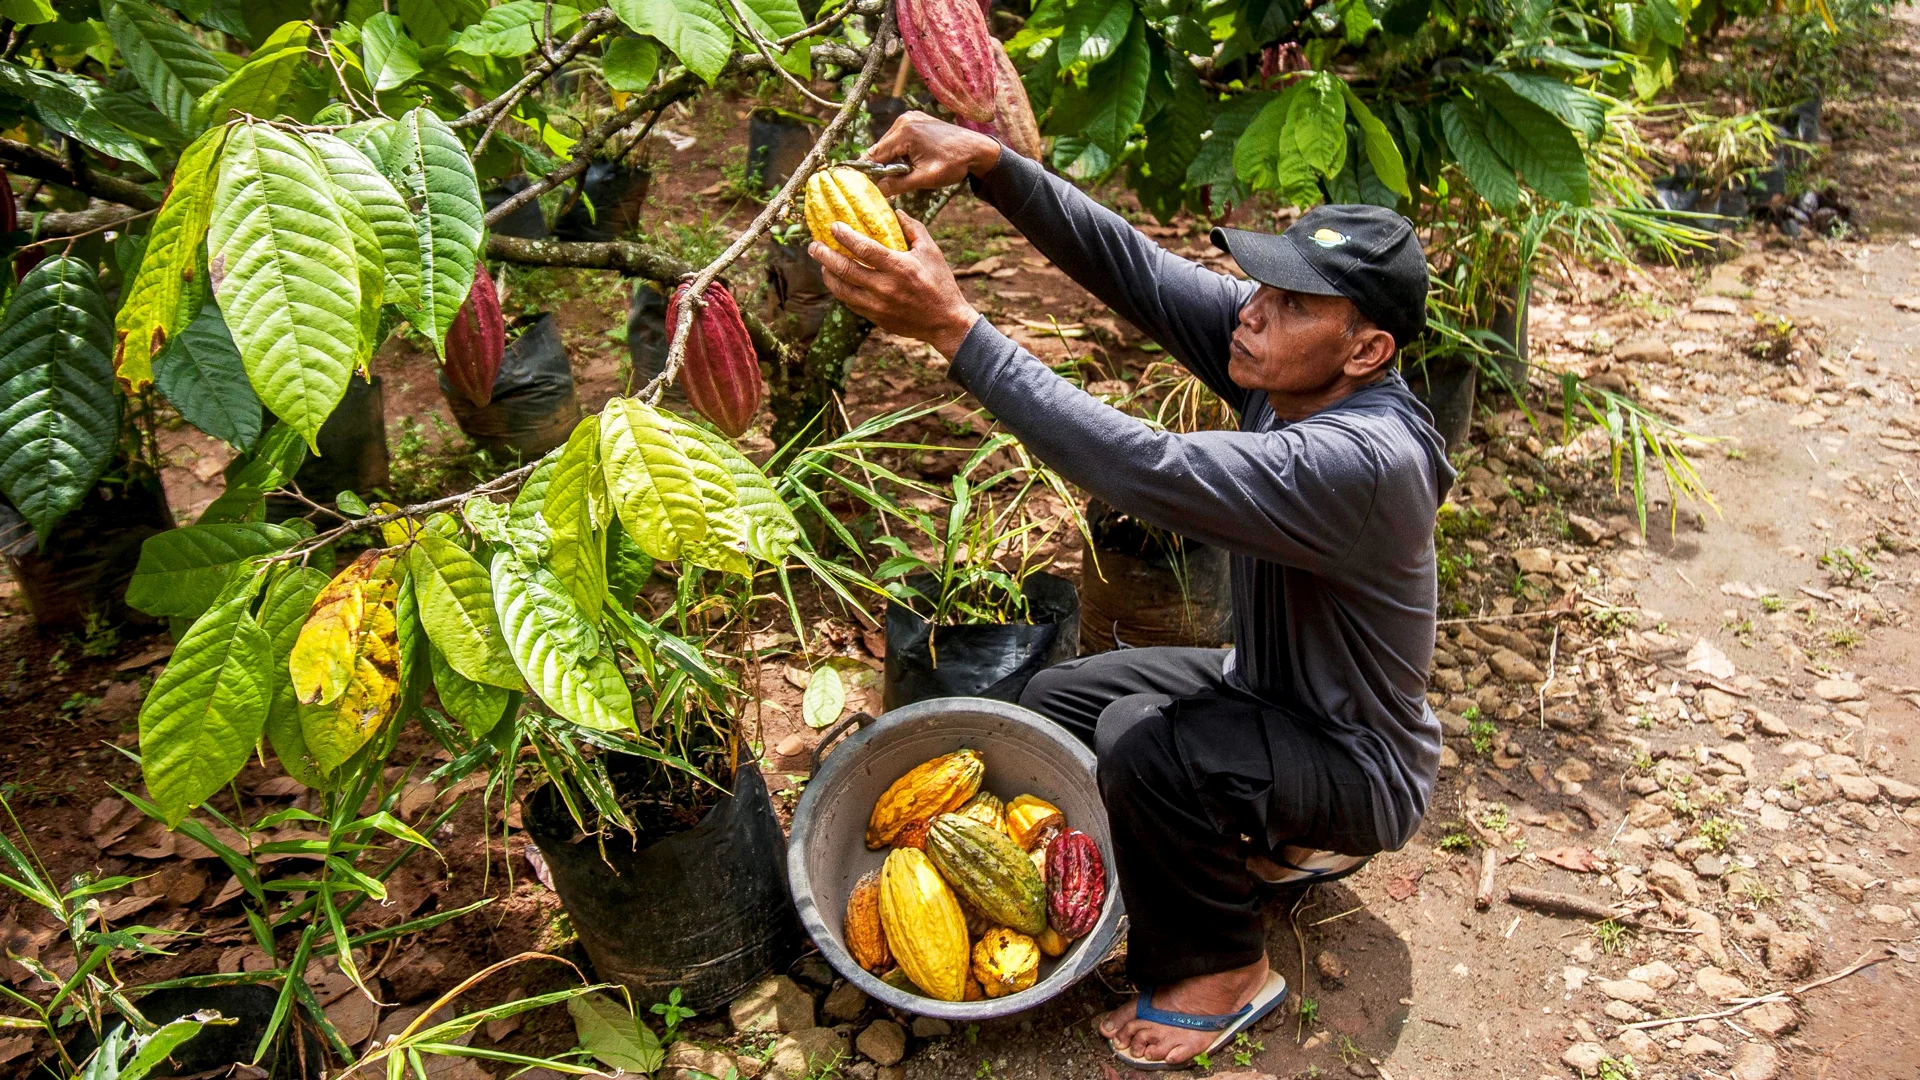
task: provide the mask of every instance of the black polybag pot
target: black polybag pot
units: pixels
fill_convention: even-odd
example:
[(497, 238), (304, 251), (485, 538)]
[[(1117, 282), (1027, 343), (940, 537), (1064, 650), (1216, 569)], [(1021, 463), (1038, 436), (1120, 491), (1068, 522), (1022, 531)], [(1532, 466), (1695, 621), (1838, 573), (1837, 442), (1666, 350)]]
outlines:
[[(344, 489), (362, 496), (390, 485), (390, 462), (386, 436), (383, 384), (379, 375), (369, 380), (355, 374), (340, 403), (325, 420), (316, 438), (319, 454), (308, 454), (295, 474), (295, 485), (308, 498), (321, 503), (331, 502)], [(267, 519), (276, 521), (305, 515), (310, 508), (306, 504), (287, 496), (272, 495), (267, 498)]]
[(1218, 647), (1229, 642), (1231, 633), (1230, 559), (1223, 549), (1172, 534), (1153, 532), (1096, 499), (1090, 500), (1086, 514), (1093, 551), (1084, 558), (1080, 591), (1080, 646), (1090, 653), (1117, 648), (1165, 646)]
[[(1026, 579), (1022, 586), (1031, 610), (1033, 622), (932, 626), (924, 617), (898, 602), (889, 603), (886, 619), (886, 652), (883, 691), (884, 707), (889, 710), (937, 697), (982, 697), (1015, 703), (1032, 677), (1046, 667), (1076, 657), (1080, 638), (1079, 595), (1071, 581), (1046, 572), (1036, 572)], [(930, 578), (914, 577), (907, 584), (930, 594), (934, 586)]]
[(755, 178), (760, 191), (769, 191), (781, 187), (802, 163), (811, 149), (814, 139), (814, 126), (776, 110), (762, 108), (753, 110), (749, 121), (748, 144), (746, 164), (749, 177)]
[[(149, 1076), (172, 1077), (223, 1074), (237, 1064), (250, 1063), (275, 1010), (280, 991), (273, 985), (250, 984), (162, 989), (137, 998), (133, 1003), (147, 1021), (159, 1026), (207, 1010), (235, 1023), (209, 1024), (177, 1048)], [(269, 1076), (287, 1078), (320, 1077), (331, 1064), (320, 1042), (296, 1008), (290, 1011), (275, 1039), (258, 1064)], [(89, 1028), (82, 1026), (66, 1046), (68, 1056), (77, 1063), (93, 1052), (98, 1044)], [(51, 1058), (36, 1074), (36, 1080), (47, 1080), (57, 1075)], [(116, 1015), (103, 1026), (107, 1034), (126, 1022)]]
[(498, 456), (530, 461), (563, 444), (582, 416), (567, 352), (557, 324), (551, 314), (541, 314), (520, 336), (506, 346), (489, 405), (477, 406), (453, 388), (442, 369), (439, 385), (462, 432), (477, 445)]
[(608, 242), (632, 230), (639, 224), (650, 184), (651, 174), (649, 170), (617, 163), (597, 162), (587, 166), (580, 191), (584, 197), (575, 199), (553, 224), (553, 235), (561, 241)]
[(145, 539), (175, 526), (160, 480), (142, 471), (142, 478), (123, 483), (100, 483), (54, 529), (43, 547), (28, 523), (12, 506), (0, 498), (0, 552), (36, 625), (44, 630), (87, 631), (89, 618), (115, 623), (130, 616), (123, 599)]
[(1429, 355), (1417, 368), (1409, 369), (1406, 374), (1411, 389), (1430, 411), (1435, 429), (1442, 435), (1449, 454), (1464, 444), (1470, 431), (1476, 399), (1478, 369), (1469, 358), (1458, 354)]
[[(672, 329), (665, 324), (666, 296), (650, 282), (636, 280), (633, 285), (626, 322), (627, 342), (635, 386), (643, 386), (664, 370)], [(666, 385), (663, 402), (679, 411), (687, 407), (684, 391), (677, 380)]]
[[(546, 240), (551, 236), (537, 198), (523, 204), (488, 230), (494, 234), (531, 240)], [(511, 177), (483, 194), (484, 205), (489, 212), (530, 185), (526, 177)]]
[[(528, 796), (524, 819), (597, 976), (624, 984), (642, 1007), (666, 1001), (673, 988), (681, 991), (683, 1004), (702, 1012), (726, 1003), (767, 974), (784, 969), (802, 949), (803, 936), (788, 888), (784, 836), (759, 769), (750, 760), (737, 768), (732, 787), (695, 827), (636, 849), (621, 831), (601, 839), (581, 835), (554, 786), (548, 783)], [(617, 792), (634, 781), (617, 756), (608, 765)]]

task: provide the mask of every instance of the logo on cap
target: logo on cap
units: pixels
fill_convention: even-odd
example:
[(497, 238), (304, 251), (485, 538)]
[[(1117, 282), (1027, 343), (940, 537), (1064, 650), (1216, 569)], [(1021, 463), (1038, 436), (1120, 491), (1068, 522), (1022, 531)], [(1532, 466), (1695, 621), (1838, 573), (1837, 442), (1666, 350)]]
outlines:
[(1344, 244), (1349, 240), (1348, 236), (1330, 228), (1323, 227), (1312, 233), (1310, 238), (1321, 247), (1330, 249)]

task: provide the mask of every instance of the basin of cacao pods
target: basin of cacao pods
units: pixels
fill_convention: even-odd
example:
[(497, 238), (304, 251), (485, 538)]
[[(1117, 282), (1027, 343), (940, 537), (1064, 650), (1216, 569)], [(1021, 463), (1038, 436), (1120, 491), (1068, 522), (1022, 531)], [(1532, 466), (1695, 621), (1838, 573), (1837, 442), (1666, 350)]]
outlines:
[[(1111, 833), (1098, 790), (1093, 753), (1064, 729), (1018, 704), (983, 698), (937, 698), (892, 710), (877, 718), (852, 717), (824, 735), (818, 753), (824, 751), (794, 812), (787, 850), (789, 884), (804, 927), (832, 968), (875, 1000), (909, 1013), (965, 1022), (1008, 1016), (1058, 996), (1095, 969), (1116, 941), (1123, 909), (1111, 857)], [(1028, 989), (982, 1000), (946, 1001), (902, 990), (861, 967), (847, 947), (842, 926), (849, 899), (861, 877), (881, 867), (889, 851), (868, 849), (864, 838), (875, 803), (893, 782), (919, 764), (964, 748), (978, 751), (986, 762), (982, 790), (1006, 800), (1029, 793), (1059, 808), (1070, 827), (1090, 835), (1105, 856), (1106, 893), (1092, 930), (1070, 942), (1061, 956), (1042, 960), (1037, 981)], [(857, 725), (859, 729), (835, 744), (839, 732)]]

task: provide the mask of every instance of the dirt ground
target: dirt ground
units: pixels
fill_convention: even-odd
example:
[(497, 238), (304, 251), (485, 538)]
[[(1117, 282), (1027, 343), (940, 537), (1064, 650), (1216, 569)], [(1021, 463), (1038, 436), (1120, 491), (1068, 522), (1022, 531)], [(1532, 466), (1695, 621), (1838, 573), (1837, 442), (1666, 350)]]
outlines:
[[(1682, 269), (1544, 272), (1533, 296), (1531, 336), (1536, 387), (1572, 370), (1618, 388), (1685, 429), (1714, 506), (1656, 502), (1646, 536), (1607, 482), (1604, 444), (1587, 435), (1562, 448), (1551, 395), (1535, 420), (1513, 410), (1483, 417), (1453, 499), (1466, 510), (1441, 538), (1450, 583), (1431, 700), (1448, 728), (1448, 756), (1428, 820), (1414, 841), (1348, 880), (1273, 905), (1270, 956), (1292, 985), (1294, 1004), (1211, 1062), (1213, 1076), (1726, 1078), (1920, 1078), (1920, 749), (1920, 634), (1912, 620), (1920, 535), (1920, 125), (1920, 14), (1905, 8), (1871, 57), (1878, 89), (1827, 108), (1834, 137), (1819, 168), (1855, 203), (1859, 232), (1835, 241), (1744, 231), (1727, 260)], [(198, 934), (137, 969), (141, 980), (259, 965), (224, 869), (127, 810), (110, 788), (138, 783), (126, 758), (143, 685), (165, 655), (166, 635), (127, 631), (60, 640), (40, 635), (10, 598), (0, 628), (15, 667), (0, 683), (0, 788), (55, 873), (150, 874), (110, 916)], [(340, 990), (337, 973), (311, 978), (363, 1040), (393, 1031), (459, 978), (524, 949), (567, 949), (558, 902), (532, 873), (517, 808), (475, 800), (439, 835), (448, 862), (411, 862), (370, 922), (388, 924), (492, 896), (490, 909), (370, 956), (387, 1009)], [(1094, 392), (1119, 393), (1160, 357), (976, 202), (961, 199), (935, 230), (980, 309), (1051, 363), (1078, 371)], [(866, 1034), (884, 1010), (848, 1000), (819, 1020), (862, 1048), (837, 1066), (849, 1078), (1115, 1077), (1093, 1022), (1126, 988), (1093, 978), (1047, 1006), (972, 1030), (908, 1022), (903, 1063), (876, 1061)], [(558, 311), (588, 411), (626, 387), (625, 285), (604, 274), (511, 274), (504, 306)], [(675, 133), (695, 140), (658, 172), (648, 212), (687, 245), (742, 226), (754, 207), (718, 196), (747, 114), (679, 116)], [(462, 468), (429, 358), (403, 341), (379, 355), (397, 477), (428, 486)], [(861, 354), (844, 404), (854, 418), (956, 393), (923, 346), (877, 334)], [(763, 671), (757, 713), (772, 785), (790, 805), (815, 736), (801, 721), (798, 675), (778, 658)], [(224, 449), (187, 432), (167, 435), (169, 500), (184, 520), (217, 494)], [(717, 1015), (693, 1022), (680, 1065), (705, 1044), (744, 1077), (768, 1069), (769, 1039), (740, 1037)], [(551, 1053), (573, 1045), (571, 1021), (550, 1009), (475, 1035), (475, 1045)], [(0, 943), (35, 956), (53, 937), (31, 911), (0, 905)], [(916, 437), (960, 443), (986, 429), (962, 402), (919, 423)], [(1511, 902), (1509, 889), (1548, 891), (1610, 909), (1608, 923)], [(255, 809), (289, 806), (296, 790), (256, 765), (236, 785)], [(1170, 249), (1227, 270), (1194, 222), (1147, 230)], [(823, 617), (814, 627), (848, 656), (879, 663), (857, 626)], [(402, 807), (410, 822), (472, 789), (419, 787)], [(45, 1047), (0, 1037), (0, 1072), (23, 1074)], [(555, 984), (553, 975), (525, 971), (476, 996), (474, 1004)], [(928, 457), (897, 463), (937, 479), (953, 465)], [(825, 992), (831, 975), (804, 961), (793, 974)], [(0, 979), (27, 987), (26, 969), (0, 960)], [(437, 752), (420, 740), (413, 770), (419, 776)], [(1055, 569), (1077, 575), (1079, 552), (1067, 549)], [(872, 688), (849, 704), (877, 709)]]

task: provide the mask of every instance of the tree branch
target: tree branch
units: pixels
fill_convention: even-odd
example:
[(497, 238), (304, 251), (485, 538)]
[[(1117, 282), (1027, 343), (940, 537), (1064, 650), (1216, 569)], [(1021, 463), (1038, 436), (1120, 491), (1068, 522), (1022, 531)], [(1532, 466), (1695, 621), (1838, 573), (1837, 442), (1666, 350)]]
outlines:
[(0, 163), (17, 174), (75, 189), (83, 193), (120, 203), (137, 210), (150, 210), (158, 207), (162, 200), (149, 192), (144, 185), (93, 170), (77, 171), (66, 161), (49, 151), (13, 140), (0, 138)]
[[(489, 235), (485, 252), (488, 257), (517, 264), (609, 270), (655, 282), (670, 290), (682, 280), (698, 272), (699, 268), (645, 243), (630, 241), (586, 242), (536, 241), (494, 234)], [(791, 347), (771, 331), (757, 315), (743, 309), (741, 314), (756, 348), (770, 355), (786, 359)]]
[(479, 106), (449, 123), (456, 130), (490, 123), (496, 116), (509, 111), (527, 94), (549, 78), (605, 30), (619, 21), (611, 8), (602, 8), (586, 15), (581, 29), (556, 51), (546, 53), (518, 82), (503, 95)]
[(889, 9), (872, 41), (859, 75), (839, 109), (785, 183), (744, 232), (689, 282), (688, 295), (693, 301), (680, 306), (663, 370), (642, 389), (639, 396), (651, 403), (657, 401), (667, 385), (678, 375), (696, 309), (717, 277), (765, 234), (774, 222), (785, 215), (794, 198), (861, 107), (878, 72), (894, 29), (894, 15)]

